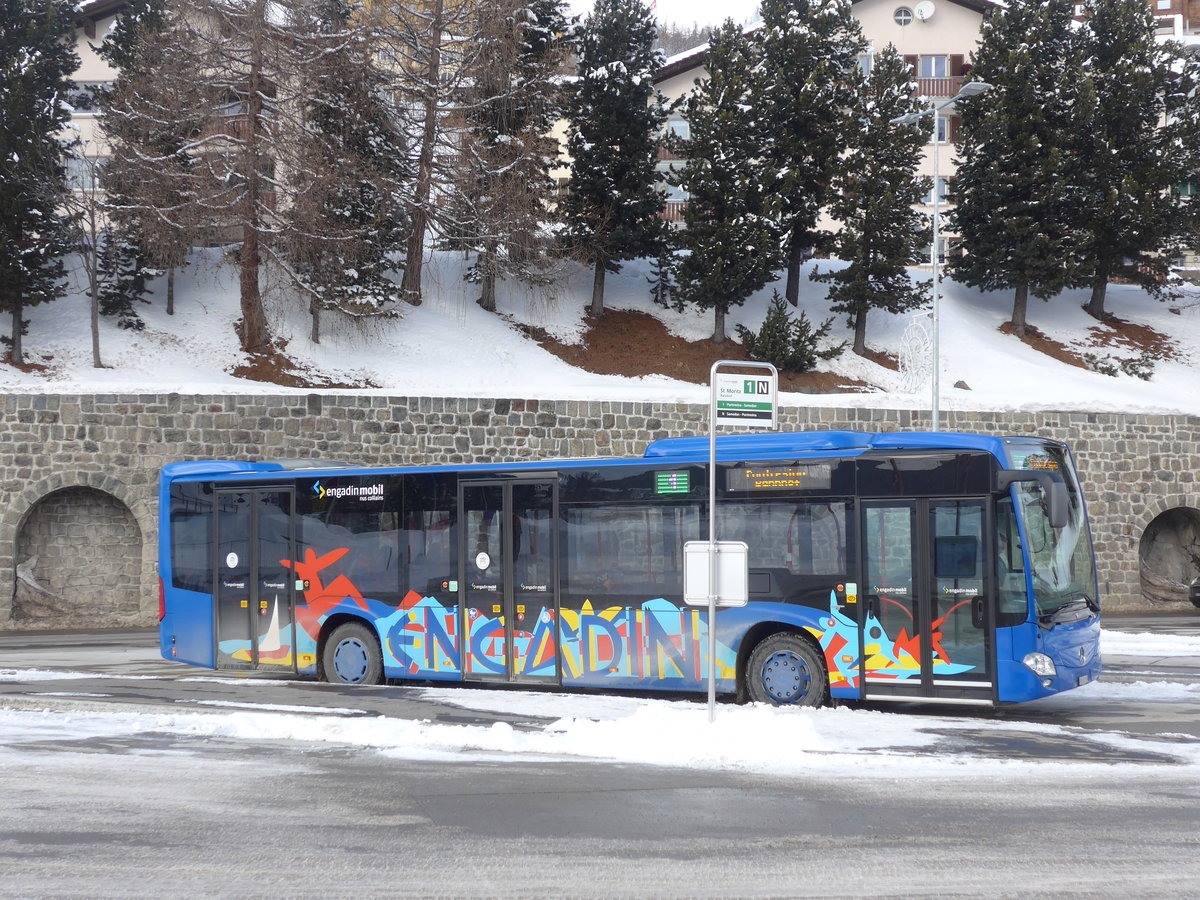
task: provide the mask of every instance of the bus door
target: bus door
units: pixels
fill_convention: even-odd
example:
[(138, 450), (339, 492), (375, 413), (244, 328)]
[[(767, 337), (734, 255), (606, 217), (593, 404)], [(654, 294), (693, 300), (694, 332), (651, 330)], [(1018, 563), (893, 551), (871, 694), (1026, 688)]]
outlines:
[(994, 697), (994, 619), (985, 588), (986, 500), (982, 499), (865, 501), (861, 511), (862, 597), (860, 612), (863, 635), (862, 671), (865, 697), (872, 699), (934, 698), (946, 702), (990, 702)]
[(459, 483), (461, 633), (464, 679), (521, 682), (558, 683), (558, 564), (556, 499), (557, 481), (516, 480)]
[(294, 496), (291, 488), (217, 490), (215, 603), (216, 659), (217, 668), (296, 668), (294, 625), (294, 575), (281, 561), (295, 559), (293, 527)]

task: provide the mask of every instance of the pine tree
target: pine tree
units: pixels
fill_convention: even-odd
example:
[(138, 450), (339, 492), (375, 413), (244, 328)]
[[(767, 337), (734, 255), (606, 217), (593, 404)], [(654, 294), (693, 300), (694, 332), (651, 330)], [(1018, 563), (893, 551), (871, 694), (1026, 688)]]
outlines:
[[(110, 167), (104, 177), (104, 202), (108, 228), (100, 302), (100, 314), (117, 317), (120, 327), (140, 330), (145, 327), (136, 307), (148, 302), (149, 278), (167, 274), (165, 312), (174, 315), (174, 281), (176, 269), (185, 265), (190, 246), (183, 232), (160, 218), (158, 212), (143, 209), (122, 191), (121, 173)], [(105, 40), (95, 50), (116, 71), (116, 95), (127, 91), (130, 79), (151, 77), (157, 66), (157, 57), (147, 53), (147, 37), (166, 25), (166, 0), (129, 0), (120, 10)], [(190, 136), (186, 131), (174, 134), (162, 129), (154, 137), (153, 154), (170, 166), (187, 168), (190, 159), (181, 151)], [(115, 92), (111, 87), (100, 96), (101, 128), (112, 133), (120, 127), (110, 116), (109, 101)], [(162, 204), (167, 208), (176, 207), (182, 198), (175, 197)]]
[(320, 343), (322, 310), (336, 310), (352, 317), (392, 314), (400, 291), (387, 274), (396, 267), (390, 255), (399, 252), (408, 236), (408, 220), (400, 191), (411, 182), (411, 171), (405, 152), (406, 141), (384, 99), (385, 74), (374, 64), (375, 31), (351, 26), (353, 7), (345, 0), (323, 0), (296, 9), (293, 22), (310, 46), (304, 52), (311, 62), (300, 67), (299, 103), (304, 106), (304, 128), (280, 158), (280, 166), (291, 172), (293, 200), (279, 214), (284, 228), (293, 236), (278, 251), (300, 286), (309, 293), (310, 340)]
[(495, 311), (497, 277), (512, 276), (527, 284), (549, 283), (556, 236), (549, 224), (548, 199), (554, 187), (549, 171), (556, 149), (550, 131), (559, 111), (558, 84), (567, 46), (567, 22), (559, 0), (504, 0), (480, 8), (466, 87), (460, 99), (467, 127), (462, 143), (462, 160), (452, 203), (455, 239), (451, 245), (476, 255), (467, 277), (481, 286), (480, 306)]
[(1198, 146), (1194, 112), (1186, 108), (1196, 102), (1180, 89), (1188, 64), (1188, 55), (1177, 45), (1162, 45), (1155, 39), (1155, 15), (1145, 0), (1107, 0), (1088, 4), (1090, 15), (1083, 32), (1088, 62), (1074, 132), (1080, 144), (1071, 158), (1078, 164), (1072, 178), (1080, 187), (1075, 205), (1078, 251), (1083, 265), (1079, 283), (1092, 288), (1087, 313), (1102, 320), (1108, 279), (1117, 275), (1155, 292), (1161, 290), (1171, 259), (1184, 250), (1196, 227), (1195, 213), (1174, 187), (1191, 179), (1197, 163)]
[(796, 319), (792, 318), (786, 303), (778, 291), (774, 291), (768, 312), (758, 333), (738, 324), (736, 329), (747, 355), (753, 360), (769, 362), (781, 371), (802, 373), (813, 370), (819, 361), (833, 359), (840, 355), (846, 347), (844, 343), (824, 349), (818, 349), (819, 344), (831, 330), (833, 318), (826, 319), (820, 326), (814, 327), (802, 309)]
[(126, 0), (102, 44), (97, 45), (94, 49), (119, 73), (144, 67), (142, 34), (159, 30), (166, 24), (167, 0)]
[(845, 313), (854, 332), (853, 351), (861, 356), (866, 353), (866, 327), (868, 312), (873, 309), (899, 314), (928, 302), (928, 284), (913, 285), (906, 268), (931, 235), (926, 218), (913, 208), (928, 189), (929, 179), (917, 177), (916, 170), (926, 138), (924, 125), (892, 125), (892, 120), (921, 108), (914, 96), (912, 69), (890, 44), (875, 56), (871, 73), (863, 84), (855, 116), (862, 124), (842, 162), (835, 183), (831, 214), (842, 223), (837, 239), (837, 256), (850, 265), (815, 277), (833, 284), (829, 292), (832, 311)]
[(672, 303), (681, 308), (688, 305), (714, 310), (713, 343), (722, 344), (726, 339), (725, 319), (728, 312), (773, 279), (779, 261), (770, 194), (765, 187), (756, 122), (746, 114), (750, 87), (749, 46), (740, 26), (729, 19), (714, 32), (709, 50), (708, 79), (701, 81), (681, 100), (681, 108), (689, 124), (689, 138), (676, 141), (675, 152), (686, 161), (670, 179), (688, 192), (683, 229), (676, 236), (681, 252), (671, 260)]
[(141, 233), (170, 247), (203, 245), (240, 233), (239, 264), (241, 318), (238, 335), (246, 352), (264, 352), (271, 343), (260, 288), (261, 248), (275, 204), (270, 178), (272, 88), (280, 81), (270, 65), (280, 46), (278, 28), (267, 20), (267, 0), (227, 6), (219, 0), (204, 0), (184, 7), (170, 0), (160, 19), (131, 29), (130, 46), (121, 51), (137, 61), (124, 68), (108, 97), (103, 126), (113, 151), (108, 173), (116, 219), (141, 225)]
[(965, 255), (951, 266), (958, 280), (986, 290), (1014, 290), (1011, 326), (1018, 336), (1026, 333), (1028, 295), (1048, 300), (1071, 282), (1078, 267), (1078, 238), (1071, 226), (1074, 205), (1079, 202), (1077, 188), (1072, 185), (1069, 157), (1073, 107), (1080, 84), (1080, 47), (1072, 20), (1074, 9), (1071, 0), (1014, 0), (985, 20), (971, 76), (994, 86), (989, 92), (961, 103), (960, 162), (955, 189), (957, 206), (950, 216), (951, 225), (961, 236)]
[(73, 141), (70, 150), (76, 167), (69, 180), (71, 190), (62, 197), (62, 207), (67, 225), (65, 236), (87, 281), (93, 368), (103, 368), (100, 343), (100, 298), (102, 277), (101, 264), (109, 238), (109, 230), (105, 221), (104, 199), (100, 181), (101, 159), (90, 151), (86, 141)]
[(595, 267), (591, 311), (598, 316), (603, 310), (605, 272), (617, 272), (622, 261), (656, 254), (666, 228), (661, 217), (663, 201), (656, 172), (658, 136), (666, 117), (653, 83), (653, 74), (662, 64), (662, 52), (654, 50), (655, 26), (653, 15), (641, 0), (597, 0), (579, 35), (577, 77), (568, 104), (569, 132), (566, 149), (572, 160), (569, 187), (561, 206), (573, 252), (582, 261)]
[(121, 234), (110, 230), (106, 232), (100, 247), (99, 270), (100, 278), (98, 300), (98, 311), (100, 315), (116, 319), (119, 328), (136, 331), (144, 330), (145, 324), (138, 311), (137, 305), (149, 302), (146, 298), (148, 279), (159, 272), (147, 265), (137, 244)]
[(483, 2), (475, 0), (368, 0), (369, 7), (379, 16), (387, 34), (385, 49), (394, 60), (391, 86), (399, 110), (403, 110), (415, 170), (409, 205), (411, 225), (404, 255), (405, 264), (401, 287), (402, 298), (413, 306), (421, 303), (427, 233), (453, 234), (453, 224), (446, 218), (444, 201), (456, 175), (461, 118), (452, 99), (463, 89), (474, 24)]
[(765, 169), (771, 178), (767, 189), (779, 199), (779, 226), (787, 267), (786, 300), (795, 306), (798, 302), (802, 263), (813, 251), (827, 245), (829, 239), (816, 228), (820, 211), (828, 203), (839, 157), (847, 146), (850, 128), (858, 128), (851, 115), (859, 56), (867, 46), (849, 0), (762, 0), (762, 27), (754, 33), (758, 61), (754, 76), (753, 115), (770, 126), (764, 133), (761, 151), (770, 164)]
[(24, 310), (64, 294), (62, 255), (67, 246), (66, 222), (60, 208), (67, 191), (63, 160), (69, 143), (60, 136), (69, 116), (66, 101), (71, 84), (69, 77), (80, 63), (72, 48), (75, 4), (69, 0), (0, 0), (0, 20), (6, 25), (0, 32), (0, 114), (5, 122), (0, 131), (0, 310), (11, 315), (11, 329), (7, 339), (13, 363), (23, 364)]
[[(335, 23), (326, 31), (318, 23), (336, 20), (336, 14), (318, 14), (303, 0), (170, 0), (164, 26), (137, 33), (137, 53), (144, 62), (116, 84), (109, 99), (106, 129), (114, 151), (109, 173), (129, 207), (121, 213), (157, 223), (189, 246), (240, 236), (238, 251), (241, 317), (238, 330), (244, 352), (268, 352), (272, 343), (260, 286), (265, 264), (274, 263), (280, 271), (299, 276), (293, 263), (300, 247), (343, 245), (334, 259), (351, 260), (371, 237), (363, 231), (322, 230), (328, 213), (348, 228), (359, 215), (349, 207), (365, 203), (371, 210), (365, 232), (374, 229), (376, 202), (385, 207), (400, 193), (390, 172), (372, 163), (389, 152), (373, 127), (377, 98), (362, 87), (364, 43), (370, 40), (371, 23)], [(338, 110), (346, 116), (332, 133), (314, 126), (314, 116), (322, 108)], [(313, 151), (314, 143), (332, 136), (341, 155)], [(371, 144), (371, 153), (353, 155), (348, 152), (360, 138)], [(315, 197), (325, 198), (332, 206), (315, 208)], [(350, 275), (344, 268), (335, 277)]]

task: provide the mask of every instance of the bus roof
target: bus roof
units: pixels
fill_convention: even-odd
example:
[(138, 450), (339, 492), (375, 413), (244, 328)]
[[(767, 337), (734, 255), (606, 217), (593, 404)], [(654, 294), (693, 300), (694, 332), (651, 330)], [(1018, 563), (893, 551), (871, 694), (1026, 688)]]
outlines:
[[(908, 432), (874, 433), (844, 430), (731, 434), (717, 437), (718, 459), (778, 459), (801, 454), (852, 457), (871, 451), (938, 450), (972, 450), (989, 452), (999, 460), (1007, 459), (1002, 437), (948, 432)], [(167, 480), (231, 476), (260, 476), (274, 473), (336, 471), (348, 474), (389, 469), (426, 472), (452, 468), (471, 471), (532, 470), (628, 464), (639, 458), (598, 457), (452, 465), (386, 466), (356, 465), (339, 460), (285, 459), (270, 461), (207, 460), (170, 463), (163, 467), (163, 475)], [(706, 462), (709, 454), (709, 437), (662, 438), (647, 445), (642, 459), (652, 462)]]
[[(834, 452), (838, 455), (850, 456), (872, 450), (911, 450), (915, 449), (982, 450), (1004, 459), (1002, 439), (996, 437), (974, 434), (946, 432), (907, 432), (873, 433), (854, 431), (805, 431), (717, 436), (717, 457), (736, 456), (785, 456), (796, 453)], [(668, 459), (707, 459), (709, 452), (709, 437), (665, 438), (648, 444), (644, 454), (645, 458)]]

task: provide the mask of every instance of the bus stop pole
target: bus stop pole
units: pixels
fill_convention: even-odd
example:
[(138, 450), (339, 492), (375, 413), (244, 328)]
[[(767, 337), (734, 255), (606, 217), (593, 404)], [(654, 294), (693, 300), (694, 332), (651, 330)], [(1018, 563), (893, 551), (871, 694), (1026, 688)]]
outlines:
[[(723, 366), (768, 370), (771, 375), (766, 386), (766, 395), (762, 394), (762, 386), (756, 389), (755, 401), (762, 396), (770, 397), (767, 417), (762, 415), (764, 403), (737, 406), (734, 420), (725, 424), (744, 424), (750, 427), (777, 428), (777, 393), (778, 373), (776, 367), (770, 363), (739, 360), (720, 360), (713, 363), (710, 370), (710, 420), (708, 485), (709, 513), (708, 536), (708, 656), (708, 710), (710, 723), (715, 721), (717, 666), (716, 612), (719, 600), (725, 601), (719, 594), (717, 579), (717, 542), (716, 527), (717, 469), (716, 430), (721, 409), (717, 376), (718, 370)], [(742, 417), (749, 409), (749, 418)]]
[(720, 362), (713, 364), (710, 374), (710, 427), (708, 484), (709, 494), (708, 551), (709, 585), (708, 608), (708, 719), (710, 723), (715, 722), (716, 684), (716, 653), (717, 649), (716, 630), (717, 594), (716, 503), (717, 458), (716, 453), (716, 432), (717, 396), (715, 374)]

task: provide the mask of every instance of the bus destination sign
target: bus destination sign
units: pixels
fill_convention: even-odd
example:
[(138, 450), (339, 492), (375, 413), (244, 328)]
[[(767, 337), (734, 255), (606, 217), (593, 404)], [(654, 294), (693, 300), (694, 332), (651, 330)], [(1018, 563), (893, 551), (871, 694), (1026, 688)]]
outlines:
[(1017, 469), (1028, 470), (1051, 470), (1056, 471), (1060, 469), (1059, 462), (1047, 454), (1041, 453), (1030, 453), (1028, 454), (1014, 454), (1014, 460)]
[(801, 490), (829, 490), (832, 482), (832, 465), (828, 463), (816, 463), (810, 464), (799, 463), (785, 466), (766, 466), (750, 464), (746, 466), (726, 470), (726, 490), (731, 491), (755, 492)]

